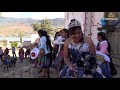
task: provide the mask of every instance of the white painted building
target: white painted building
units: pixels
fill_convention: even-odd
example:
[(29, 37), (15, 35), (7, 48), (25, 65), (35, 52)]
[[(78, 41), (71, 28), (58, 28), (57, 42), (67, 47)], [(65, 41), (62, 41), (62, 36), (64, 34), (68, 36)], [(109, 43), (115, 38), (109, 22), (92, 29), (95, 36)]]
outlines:
[(70, 23), (71, 19), (75, 19), (79, 20), (81, 24), (82, 30), (85, 36), (87, 36), (91, 37), (91, 38), (96, 46), (97, 42), (98, 43), (97, 39), (97, 35), (98, 31), (97, 28), (101, 26), (100, 23), (100, 18), (101, 20), (104, 16), (104, 12), (65, 12), (65, 23), (64, 21), (65, 28), (69, 29), (68, 28), (68, 24)]
[(39, 35), (37, 34), (31, 34), (31, 43), (35, 42), (36, 38), (39, 38)]

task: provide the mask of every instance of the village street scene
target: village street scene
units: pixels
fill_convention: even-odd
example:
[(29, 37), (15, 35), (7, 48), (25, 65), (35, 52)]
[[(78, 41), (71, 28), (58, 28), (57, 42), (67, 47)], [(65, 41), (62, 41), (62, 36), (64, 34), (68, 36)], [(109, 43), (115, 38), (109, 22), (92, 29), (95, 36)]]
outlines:
[(120, 35), (120, 12), (0, 12), (0, 78), (120, 78), (120, 41), (119, 43)]

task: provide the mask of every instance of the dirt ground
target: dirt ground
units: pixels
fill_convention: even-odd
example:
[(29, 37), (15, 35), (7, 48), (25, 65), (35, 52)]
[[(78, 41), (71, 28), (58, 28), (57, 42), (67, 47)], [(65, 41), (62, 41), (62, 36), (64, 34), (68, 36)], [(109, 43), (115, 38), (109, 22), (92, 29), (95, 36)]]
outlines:
[[(39, 69), (37, 68), (33, 68), (34, 64), (30, 64), (29, 59), (24, 59), (23, 63), (20, 63), (19, 57), (16, 64), (16, 67), (9, 67), (9, 71), (6, 71), (4, 72), (1, 60), (0, 63), (0, 78), (40, 78), (38, 77), (43, 75), (43, 73), (38, 74), (40, 73), (38, 73)], [(57, 76), (56, 70), (52, 67), (50, 69), (50, 77), (52, 78), (56, 78)], [(120, 78), (120, 65), (116, 65), (115, 63), (115, 66), (118, 72), (118, 74), (112, 78)], [(12, 56), (12, 52), (10, 49), (10, 56)], [(16, 54), (18, 57), (18, 51), (17, 49)]]

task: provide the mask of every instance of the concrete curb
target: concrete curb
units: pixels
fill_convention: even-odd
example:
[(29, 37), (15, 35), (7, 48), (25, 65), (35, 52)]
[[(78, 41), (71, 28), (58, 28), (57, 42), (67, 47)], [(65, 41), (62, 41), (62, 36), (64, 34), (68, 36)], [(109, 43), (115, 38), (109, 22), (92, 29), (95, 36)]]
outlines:
[(116, 58), (112, 57), (113, 61), (113, 63), (119, 66), (120, 66), (120, 59), (118, 58)]

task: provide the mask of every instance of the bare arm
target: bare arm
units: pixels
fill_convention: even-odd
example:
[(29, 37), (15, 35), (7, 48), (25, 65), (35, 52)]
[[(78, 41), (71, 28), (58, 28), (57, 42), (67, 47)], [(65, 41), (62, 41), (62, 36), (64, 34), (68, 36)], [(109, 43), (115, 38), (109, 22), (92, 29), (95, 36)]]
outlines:
[(89, 44), (89, 48), (91, 52), (95, 55), (96, 55), (95, 45), (94, 44), (91, 38), (87, 37), (85, 37), (85, 41)]
[(36, 38), (35, 43), (37, 43), (38, 44), (40, 40), (40, 38)]
[(69, 66), (71, 66), (70, 57), (68, 51), (68, 39), (67, 39), (64, 44), (64, 62)]

